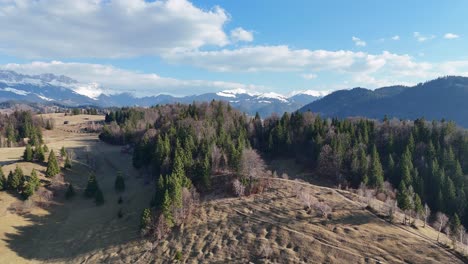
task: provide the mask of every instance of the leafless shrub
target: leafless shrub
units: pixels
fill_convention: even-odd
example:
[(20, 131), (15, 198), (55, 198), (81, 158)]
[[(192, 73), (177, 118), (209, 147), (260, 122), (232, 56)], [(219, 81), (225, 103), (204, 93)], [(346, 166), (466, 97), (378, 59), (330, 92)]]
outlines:
[(244, 196), (245, 192), (245, 186), (237, 179), (235, 179), (232, 184), (235, 195), (239, 197)]
[(161, 240), (163, 238), (169, 233), (170, 228), (167, 224), (166, 218), (165, 218), (163, 214), (161, 214), (155, 222), (154, 227), (154, 236), (157, 240)]
[(265, 258), (265, 259), (269, 259), (273, 252), (273, 250), (270, 244), (266, 243), (262, 244), (262, 245), (259, 250), (259, 256)]
[(303, 188), (299, 183), (297, 179), (295, 179), (293, 185), (292, 184), (293, 193), (295, 196), (295, 197), (299, 198), (302, 192)]
[(301, 191), (299, 195), (299, 198), (300, 200), (303, 204), (305, 206), (309, 209), (316, 205), (318, 202), (316, 198), (307, 191), (303, 189), (301, 189)]
[(329, 215), (332, 211), (331, 207), (326, 204), (327, 203), (321, 202), (319, 202), (315, 204), (315, 208), (316, 208), (320, 216), (322, 216), (324, 218), (328, 218)]
[(431, 211), (428, 205), (427, 206), (427, 202), (424, 206), (423, 216), (424, 218), (424, 227), (426, 227), (427, 220), (429, 217), (431, 213)]

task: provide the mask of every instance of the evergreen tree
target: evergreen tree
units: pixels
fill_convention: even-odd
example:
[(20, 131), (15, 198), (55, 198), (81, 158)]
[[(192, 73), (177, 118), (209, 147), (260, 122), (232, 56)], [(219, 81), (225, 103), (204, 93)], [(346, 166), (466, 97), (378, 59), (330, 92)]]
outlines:
[(376, 146), (374, 145), (372, 150), (371, 159), (370, 169), (369, 176), (370, 174), (369, 184), (374, 187), (380, 189), (383, 187), (384, 178), (383, 171), (378, 152)]
[(455, 212), (454, 217), (451, 218), (451, 222), (450, 225), (454, 236), (458, 236), (460, 231), (462, 231), (461, 227), (462, 227), (460, 219), (458, 215)]
[(119, 171), (117, 174), (117, 176), (115, 182), (115, 187), (116, 191), (121, 192), (123, 192), (125, 189), (125, 181), (122, 172)]
[(422, 204), (421, 200), (418, 194), (415, 194), (414, 203), (414, 210), (416, 214), (420, 216), (421, 215), (423, 214), (424, 208)]
[(406, 224), (406, 213), (407, 211), (412, 209), (411, 206), (411, 201), (404, 181), (401, 181), (401, 182), (398, 189), (397, 198), (397, 204), (400, 209), (403, 210), (405, 216), (404, 221)]
[(45, 160), (45, 153), (44, 148), (40, 145), (39, 145), (35, 147), (35, 152), (34, 150), (35, 155), (35, 159), (36, 159), (40, 162), (44, 162)]
[(37, 191), (39, 189), (40, 185), (40, 179), (38, 177), (37, 173), (35, 169), (34, 168), (31, 172), (31, 175), (29, 181), (32, 185), (33, 187), (34, 185), (34, 190)]
[(150, 208), (145, 208), (142, 213), (141, 218), (140, 224), (140, 228), (143, 229), (147, 228), (151, 223), (151, 212)]
[(30, 144), (27, 144), (23, 156), (24, 161), (31, 162), (33, 159), (33, 151)]
[(70, 183), (68, 186), (67, 190), (65, 194), (65, 198), (68, 200), (74, 197), (76, 192), (75, 191), (73, 185)]
[(68, 155), (67, 154), (64, 164), (64, 168), (67, 169), (71, 169), (72, 165), (71, 161)]
[(67, 156), (66, 150), (65, 149), (63, 145), (62, 148), (60, 150), (60, 154), (61, 158), (63, 158)]
[(174, 225), (174, 222), (172, 214), (172, 203), (168, 190), (166, 190), (164, 196), (162, 204), (162, 213), (164, 216), (167, 222), (167, 224), (170, 228), (171, 227)]
[(27, 199), (34, 194), (35, 190), (35, 186), (30, 182), (25, 182), (23, 185), (21, 195), (24, 198), (22, 199)]
[(0, 190), (6, 190), (7, 188), (7, 184), (8, 186), (7, 180), (3, 172), (2, 166), (0, 164)]
[(202, 176), (202, 183), (205, 189), (210, 189), (211, 187), (211, 171), (210, 160), (207, 154), (202, 165), (202, 172), (201, 170)]
[(17, 165), (14, 172), (10, 172), (8, 179), (8, 183), (9, 187), (11, 190), (15, 190), (19, 192), (23, 186), (24, 180), (25, 182), (24, 175), (24, 174), (21, 168)]
[(95, 197), (98, 188), (98, 183), (95, 175), (94, 174), (90, 174), (88, 178), (87, 186), (84, 193), (87, 198), (90, 198)]
[(46, 176), (50, 178), (60, 173), (60, 168), (57, 161), (56, 157), (53, 150), (52, 149), (49, 155), (48, 162), (48, 163), (46, 171)]

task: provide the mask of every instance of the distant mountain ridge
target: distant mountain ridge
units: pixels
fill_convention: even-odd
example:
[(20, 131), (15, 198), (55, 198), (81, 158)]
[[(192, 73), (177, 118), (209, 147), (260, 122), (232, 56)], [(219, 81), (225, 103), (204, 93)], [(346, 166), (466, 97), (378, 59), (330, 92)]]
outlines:
[(198, 95), (193, 95), (181, 97), (176, 97), (169, 95), (161, 95), (141, 97), (136, 97), (129, 93), (113, 94), (107, 94), (103, 93), (96, 96), (90, 96), (89, 91), (93, 90), (97, 84), (84, 84), (66, 76), (50, 74), (28, 75), (17, 73), (13, 71), (0, 70), (0, 102), (10, 101), (12, 100), (46, 104), (57, 103), (67, 106), (77, 106), (90, 105), (103, 107), (140, 106), (146, 107), (158, 104), (177, 103), (175, 102), (186, 103), (199, 102), (215, 100), (221, 100), (229, 102), (232, 106), (253, 116), (257, 111), (262, 116), (268, 116), (275, 112), (279, 114), (295, 111), (306, 104), (323, 97), (324, 93), (315, 91), (302, 91), (294, 93), (289, 97), (274, 93), (261, 93), (248, 91), (241, 89), (236, 89)]
[(414, 119), (423, 117), (429, 120), (442, 120), (440, 119), (452, 120), (464, 127), (468, 127), (468, 77), (447, 76), (416, 85), (412, 87), (398, 86), (384, 87), (373, 91), (362, 88), (356, 88), (349, 90), (342, 90), (334, 92), (301, 108), (300, 111), (310, 111), (318, 113), (326, 117), (338, 117), (342, 118), (346, 117), (357, 116), (380, 119), (385, 116), (406, 119)]

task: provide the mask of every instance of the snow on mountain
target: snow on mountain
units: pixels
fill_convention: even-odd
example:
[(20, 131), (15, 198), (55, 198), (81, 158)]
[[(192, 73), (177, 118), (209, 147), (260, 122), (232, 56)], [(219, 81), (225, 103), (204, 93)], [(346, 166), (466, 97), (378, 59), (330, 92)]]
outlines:
[(262, 98), (275, 99), (284, 102), (288, 102), (287, 98), (284, 96), (280, 94), (272, 92), (268, 92), (270, 93), (264, 93), (257, 96), (258, 98)]
[(247, 95), (252, 97), (255, 96), (259, 95), (259, 93), (255, 92), (249, 92), (246, 90), (241, 88), (237, 88), (237, 89), (226, 90), (219, 92), (216, 93), (216, 95), (224, 97), (236, 98), (237, 95)]
[(22, 90), (15, 89), (10, 87), (5, 87), (7, 88), (0, 89), (0, 91), (12, 92), (13, 93), (20, 95), (27, 95), (30, 93)]
[(329, 92), (331, 91), (326, 91), (308, 90), (302, 90), (298, 91), (294, 91), (289, 94), (288, 98), (290, 98), (297, 95), (307, 95), (315, 97), (323, 97), (331, 93)]

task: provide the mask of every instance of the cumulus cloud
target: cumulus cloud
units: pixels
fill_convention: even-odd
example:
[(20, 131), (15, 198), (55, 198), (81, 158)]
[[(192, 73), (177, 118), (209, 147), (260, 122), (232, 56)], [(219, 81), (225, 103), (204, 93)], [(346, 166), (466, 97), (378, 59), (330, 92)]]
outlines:
[(391, 39), (397, 41), (395, 40), (400, 40), (400, 36), (398, 35), (394, 35), (396, 36), (391, 37)]
[(444, 36), (445, 39), (455, 39), (459, 38), (459, 35), (451, 33), (446, 33)]
[(252, 31), (248, 31), (240, 27), (234, 29), (230, 31), (231, 39), (234, 42), (242, 42), (240, 41), (247, 42), (252, 42), (254, 38), (253, 39), (253, 35)]
[(186, 0), (159, 0), (155, 1), (133, 0), (129, 1), (115, 0), (87, 0), (73, 1), (51, 0), (28, 1), (20, 0), (1, 0), (0, 6), (0, 53), (29, 58), (80, 58), (89, 57), (106, 58), (156, 55), (173, 50), (185, 50), (196, 49), (206, 45), (213, 45), (221, 47), (229, 43), (229, 39), (223, 29), (224, 24), (229, 20), (229, 15), (219, 7), (215, 7), (210, 10), (202, 10)]
[(423, 35), (419, 32), (415, 32), (413, 33), (414, 39), (415, 37), (418, 42), (424, 42), (428, 40), (431, 40), (437, 37), (434, 35)]
[(329, 71), (340, 73), (370, 73), (385, 70), (390, 70), (405, 75), (409, 74), (418, 75), (422, 72), (426, 71), (429, 65), (425, 63), (415, 62), (411, 56), (394, 54), (386, 51), (380, 54), (370, 54), (363, 52), (357, 52), (341, 50), (337, 51), (298, 49), (292, 49), (287, 46), (255, 46), (236, 49), (225, 49), (213, 51), (194, 51), (174, 53), (169, 54), (164, 58), (170, 62), (191, 65), (213, 71), (226, 72), (244, 72), (271, 71), (275, 72), (296, 71), (310, 71), (314, 72)]
[(353, 36), (352, 39), (352, 41), (356, 44), (354, 45), (359, 46), (363, 47), (366, 46), (366, 42), (357, 37)]
[(300, 75), (303, 76), (301, 77), (307, 80), (317, 79), (315, 78), (317, 78), (317, 75), (312, 73), (308, 74), (304, 74)]
[(68, 76), (83, 83), (89, 83), (89, 86), (84, 86), (82, 93), (89, 94), (91, 88), (96, 92), (92, 95), (95, 97), (102, 93), (110, 94), (128, 92), (140, 96), (148, 96), (160, 94), (184, 95), (199, 94), (229, 89), (237, 89), (254, 90), (258, 91), (267, 90), (265, 86), (219, 81), (197, 80), (184, 80), (160, 76), (153, 73), (141, 73), (122, 69), (112, 66), (99, 64), (83, 63), (71, 63), (58, 61), (44, 62), (36, 62), (20, 64), (13, 63), (0, 65), (0, 69), (7, 70), (11, 70), (25, 74), (34, 74), (51, 73)]

